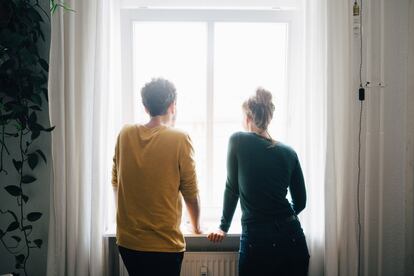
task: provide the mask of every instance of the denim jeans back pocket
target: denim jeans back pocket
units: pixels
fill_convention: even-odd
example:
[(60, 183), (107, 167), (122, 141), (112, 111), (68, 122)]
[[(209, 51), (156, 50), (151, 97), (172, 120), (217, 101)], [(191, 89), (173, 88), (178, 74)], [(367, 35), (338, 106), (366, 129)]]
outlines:
[(280, 247), (280, 241), (279, 241), (275, 238), (258, 238), (242, 237), (240, 241), (240, 248), (239, 250), (240, 254), (253, 255), (258, 256), (272, 254), (276, 252)]
[(304, 232), (297, 232), (289, 237), (289, 242), (291, 247), (291, 251), (298, 256), (301, 256), (305, 258), (309, 258), (309, 253), (305, 236), (303, 233)]

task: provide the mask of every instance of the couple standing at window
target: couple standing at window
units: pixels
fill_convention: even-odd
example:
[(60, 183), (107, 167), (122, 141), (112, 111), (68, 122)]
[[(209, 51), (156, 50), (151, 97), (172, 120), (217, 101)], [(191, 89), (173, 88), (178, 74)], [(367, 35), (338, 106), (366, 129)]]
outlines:
[[(127, 125), (121, 130), (116, 144), (112, 176), (117, 212), (117, 244), (121, 256), (130, 276), (143, 275), (163, 275), (171, 276), (180, 275), (181, 265), (185, 249), (185, 241), (180, 229), (182, 205), (181, 194), (187, 207), (193, 232), (202, 235), (199, 222), (200, 207), (192, 143), (187, 134), (174, 128), (176, 113), (176, 89), (172, 83), (164, 79), (154, 79), (142, 88), (141, 92), (143, 104), (151, 119), (144, 125)], [(307, 275), (309, 256), (304, 234), (297, 216), (304, 209), (306, 202), (306, 192), (301, 168), (295, 151), (289, 147), (272, 139), (267, 130), (275, 108), (272, 102), (271, 93), (263, 89), (257, 89), (256, 93), (243, 103), (243, 125), (246, 131), (233, 134), (229, 140), (227, 160), (227, 178), (224, 196), (223, 212), (219, 229), (208, 234), (207, 238), (213, 242), (223, 241), (230, 226), (237, 203), (239, 198), (242, 210), (242, 230), (239, 255), (239, 272), (240, 276), (293, 275)], [(291, 194), (292, 204), (286, 198), (288, 188)]]

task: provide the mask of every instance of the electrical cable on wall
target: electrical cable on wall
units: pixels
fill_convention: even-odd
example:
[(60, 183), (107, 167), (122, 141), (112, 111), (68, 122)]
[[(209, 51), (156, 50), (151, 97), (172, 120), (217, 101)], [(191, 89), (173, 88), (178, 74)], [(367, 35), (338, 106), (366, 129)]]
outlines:
[(361, 221), (360, 200), (361, 164), (361, 144), (362, 128), (363, 102), (365, 99), (365, 90), (363, 86), (362, 78), (363, 56), (363, 47), (362, 26), (363, 22), (362, 17), (362, 0), (360, 0), (360, 7), (358, 4), (356, 0), (355, 0), (353, 8), (353, 14), (354, 18), (359, 17), (360, 53), (359, 76), (360, 84), (358, 92), (358, 98), (360, 102), (359, 122), (358, 139), (358, 164), (357, 187), (357, 209), (358, 231), (358, 261), (357, 266), (358, 272), (358, 276), (361, 275), (361, 234), (362, 230)]

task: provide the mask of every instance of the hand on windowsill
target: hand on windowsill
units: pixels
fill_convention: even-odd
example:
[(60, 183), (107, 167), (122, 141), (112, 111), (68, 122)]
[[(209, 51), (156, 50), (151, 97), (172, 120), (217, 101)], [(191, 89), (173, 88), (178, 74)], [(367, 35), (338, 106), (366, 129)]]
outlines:
[(218, 243), (222, 242), (226, 236), (227, 235), (226, 232), (225, 232), (220, 229), (218, 229), (214, 231), (209, 233), (207, 236), (207, 237), (211, 242)]

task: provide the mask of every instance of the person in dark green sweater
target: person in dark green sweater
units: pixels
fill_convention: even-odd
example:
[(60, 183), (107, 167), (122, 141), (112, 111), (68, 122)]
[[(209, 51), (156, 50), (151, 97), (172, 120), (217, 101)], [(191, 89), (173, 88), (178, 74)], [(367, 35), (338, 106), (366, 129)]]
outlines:
[[(267, 130), (275, 109), (271, 93), (263, 89), (259, 88), (254, 96), (250, 97), (243, 105), (244, 116), (243, 123), (246, 132), (237, 132), (231, 136), (228, 147), (227, 168), (227, 178), (224, 196), (223, 212), (219, 229), (209, 234), (208, 238), (215, 243), (223, 240), (230, 226), (239, 198), (242, 211), (242, 233), (240, 242), (239, 261), (239, 276), (294, 275), (307, 275), (309, 260), (309, 254), (304, 234), (297, 216), (306, 206), (306, 192), (304, 180), (300, 164), (296, 152), (290, 147), (272, 139)], [(289, 189), (292, 199), (291, 203), (286, 197)]]

